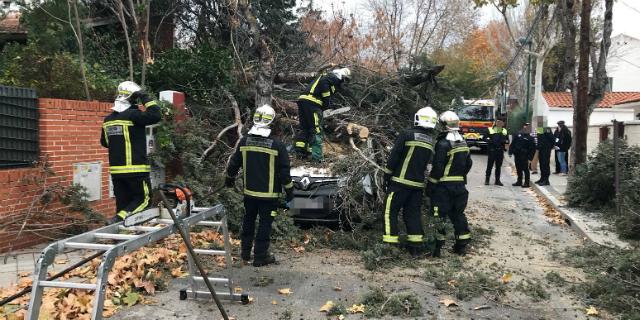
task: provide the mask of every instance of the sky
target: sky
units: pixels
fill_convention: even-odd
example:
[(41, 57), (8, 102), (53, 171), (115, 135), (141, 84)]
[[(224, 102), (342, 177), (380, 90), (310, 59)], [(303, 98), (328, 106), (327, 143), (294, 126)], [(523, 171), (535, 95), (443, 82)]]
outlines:
[[(640, 19), (640, 0), (617, 0), (614, 5), (613, 20), (613, 36), (623, 33), (640, 39), (640, 27), (637, 26)], [(368, 0), (313, 0), (314, 6), (320, 8), (326, 12), (331, 12), (332, 8), (335, 10), (341, 10), (346, 13), (359, 13), (366, 10)], [(494, 19), (501, 19), (498, 11), (490, 5), (480, 9), (481, 20), (482, 24)], [(306, 0), (305, 3), (309, 2)]]

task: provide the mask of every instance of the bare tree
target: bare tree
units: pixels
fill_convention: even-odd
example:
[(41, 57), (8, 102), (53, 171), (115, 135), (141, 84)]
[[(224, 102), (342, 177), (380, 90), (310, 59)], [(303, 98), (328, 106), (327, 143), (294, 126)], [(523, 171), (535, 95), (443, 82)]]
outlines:
[(68, 0), (69, 11), (73, 10), (73, 14), (75, 19), (75, 29), (71, 19), (71, 13), (69, 13), (69, 22), (76, 38), (78, 44), (79, 50), (79, 58), (80, 68), (85, 94), (87, 101), (90, 101), (91, 99), (85, 67), (84, 58), (84, 49), (83, 36), (77, 5), (77, 0)]
[[(587, 138), (590, 115), (596, 107), (602, 100), (608, 84), (608, 79), (606, 69), (606, 63), (611, 42), (613, 7), (613, 0), (605, 0), (605, 6), (603, 32), (598, 55), (591, 42), (592, 36), (591, 16), (592, 6), (591, 0), (583, 0), (582, 4), (579, 51), (580, 55), (578, 74), (578, 92), (574, 107), (573, 121), (574, 137), (572, 143), (572, 162), (573, 166), (586, 162), (587, 150)], [(593, 75), (591, 81), (589, 81), (589, 64), (591, 60)]]
[(572, 90), (574, 101), (576, 100), (575, 82), (576, 58), (576, 37), (577, 33), (576, 26), (576, 19), (575, 0), (560, 0), (558, 4), (560, 11), (558, 15), (558, 19), (562, 28), (562, 37), (564, 48), (563, 67), (561, 81), (560, 85), (558, 89), (563, 91), (566, 90)]

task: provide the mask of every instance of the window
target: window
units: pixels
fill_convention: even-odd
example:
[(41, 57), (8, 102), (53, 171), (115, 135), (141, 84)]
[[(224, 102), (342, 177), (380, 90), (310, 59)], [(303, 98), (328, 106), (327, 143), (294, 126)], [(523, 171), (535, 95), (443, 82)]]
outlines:
[(29, 166), (39, 159), (39, 124), (38, 105), (35, 91), (30, 89), (2, 86), (0, 86), (0, 168)]

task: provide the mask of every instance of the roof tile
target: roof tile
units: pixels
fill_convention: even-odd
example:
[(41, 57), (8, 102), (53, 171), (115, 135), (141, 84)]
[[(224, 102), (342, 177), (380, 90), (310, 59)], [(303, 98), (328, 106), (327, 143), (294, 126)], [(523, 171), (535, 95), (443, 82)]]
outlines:
[[(617, 105), (640, 101), (640, 92), (607, 92), (601, 102), (599, 103), (598, 108), (610, 108)], [(549, 107), (572, 108), (573, 105), (572, 92), (543, 92), (542, 94)]]

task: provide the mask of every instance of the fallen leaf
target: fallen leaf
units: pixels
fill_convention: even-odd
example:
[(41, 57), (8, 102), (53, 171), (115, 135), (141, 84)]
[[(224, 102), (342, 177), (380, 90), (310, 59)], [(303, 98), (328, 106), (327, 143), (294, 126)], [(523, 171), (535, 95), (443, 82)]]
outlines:
[(310, 233), (305, 233), (304, 235), (303, 242), (305, 245), (309, 243), (311, 238), (309, 234)]
[(277, 290), (279, 294), (287, 296), (293, 293), (290, 288), (282, 288)]
[(174, 278), (181, 278), (185, 276), (186, 276), (186, 272), (183, 272), (181, 266), (175, 267), (177, 268), (172, 269), (171, 274)]
[(248, 303), (251, 304), (254, 302), (254, 298), (253, 296), (249, 296), (248, 299)]
[(138, 293), (132, 292), (128, 292), (122, 300), (125, 303), (130, 307), (136, 304), (140, 298), (140, 296)]
[(345, 316), (341, 314), (342, 315), (340, 315), (336, 318), (339, 320), (344, 320), (345, 318)]
[(505, 273), (502, 277), (501, 279), (504, 284), (505, 284), (509, 283), (512, 279), (512, 274), (510, 273)]
[(598, 316), (599, 314), (598, 310), (593, 306), (591, 306), (585, 310), (587, 315)]
[(305, 247), (303, 246), (296, 246), (298, 247), (293, 247), (293, 250), (297, 253), (303, 253), (305, 251)]
[(453, 280), (450, 280), (447, 282), (449, 286), (454, 287), (456, 287), (454, 286), (458, 283), (457, 282), (455, 279), (451, 279)]
[(456, 301), (447, 298), (442, 300), (439, 302), (443, 304), (447, 307), (452, 306), (458, 306), (456, 302)]
[(358, 313), (365, 313), (365, 306), (366, 305), (362, 304), (357, 305), (355, 304), (351, 307), (347, 309), (348, 312), (353, 314)]
[(277, 305), (279, 303), (275, 300), (272, 300), (271, 304), (273, 305)]
[(318, 310), (321, 312), (327, 312), (332, 309), (334, 305), (333, 301), (329, 300)]
[(53, 261), (55, 262), (53, 263), (58, 264), (67, 264), (69, 261), (69, 259), (60, 258)]
[(19, 272), (18, 275), (18, 276), (22, 278), (23, 277), (28, 277), (32, 274), (30, 272), (26, 272), (27, 271), (23, 272)]
[(335, 291), (342, 291), (342, 288), (338, 286), (336, 286), (332, 289)]

